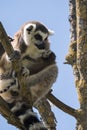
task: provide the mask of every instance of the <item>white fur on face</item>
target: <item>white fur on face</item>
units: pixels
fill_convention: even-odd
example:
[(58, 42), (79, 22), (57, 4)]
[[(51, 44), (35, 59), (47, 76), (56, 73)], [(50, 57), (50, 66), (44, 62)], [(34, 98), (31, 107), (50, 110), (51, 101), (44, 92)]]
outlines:
[[(48, 29), (48, 33), (40, 31), (40, 30), (35, 31), (36, 27), (36, 24), (30, 23), (24, 26), (23, 35), (23, 39), (26, 45), (29, 46), (30, 44), (34, 44), (35, 43), (39, 45), (40, 43), (41, 45), (41, 42), (45, 40), (48, 36), (55, 34), (54, 33), (52, 30)], [(35, 39), (35, 37), (33, 37), (37, 34), (38, 34), (42, 37), (42, 41)], [(31, 30), (29, 35), (29, 32), (26, 30), (31, 26), (33, 26), (32, 30)]]
[(28, 34), (27, 28), (30, 28), (28, 27), (33, 26), (32, 32), (36, 29), (36, 25), (31, 23), (30, 23), (26, 25), (25, 24), (23, 35), (23, 39), (26, 45), (30, 45), (28, 44), (30, 43), (32, 38), (32, 34)]
[[(24, 29), (24, 38), (25, 44), (29, 46), (31, 44), (35, 44), (33, 43), (40, 44), (41, 41), (40, 40), (36, 40), (34, 36), (37, 34), (38, 34), (42, 37), (42, 41), (44, 41), (44, 40), (48, 35), (48, 34), (41, 31), (40, 30), (35, 32), (34, 29), (32, 31), (29, 35), (27, 30), (26, 29), (30, 26), (26, 26)], [(34, 26), (34, 28), (35, 28), (35, 27)]]

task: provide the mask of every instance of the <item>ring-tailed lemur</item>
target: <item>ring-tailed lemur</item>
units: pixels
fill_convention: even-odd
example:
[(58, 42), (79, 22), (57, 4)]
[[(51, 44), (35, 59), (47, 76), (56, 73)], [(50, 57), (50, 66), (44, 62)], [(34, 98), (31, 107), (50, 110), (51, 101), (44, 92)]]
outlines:
[[(52, 33), (52, 31), (48, 30), (44, 25), (38, 22), (34, 21), (24, 24), (16, 34), (12, 43), (14, 50), (16, 50), (20, 52), (21, 54), (21, 62), (24, 68), (27, 68), (26, 71), (27, 69), (26, 73), (29, 74), (30, 72), (30, 75), (38, 73), (40, 71), (42, 71), (42, 73), (41, 77), (46, 75), (46, 71), (44, 74), (45, 67), (51, 65), (49, 64), (53, 64), (53, 68), (55, 68), (51, 71), (49, 68), (51, 67), (48, 67), (47, 71), (47, 75), (49, 72), (49, 76), (48, 79), (42, 79), (45, 80), (41, 83), (38, 78), (37, 81), (38, 83), (34, 86), (31, 87), (31, 93), (35, 103), (36, 101), (36, 100), (40, 99), (39, 94), (41, 91), (42, 95), (42, 97), (49, 91), (52, 85), (55, 81), (57, 76), (57, 67), (55, 61), (55, 57), (54, 53), (50, 51), (50, 47), (49, 43), (48, 38)], [(17, 83), (17, 78), (13, 75), (13, 71), (11, 66), (11, 62), (6, 54), (7, 53), (4, 53), (1, 58), (0, 63), (0, 94), (9, 105), (11, 109), (11, 110), (16, 116), (20, 118), (21, 123), (23, 123), (26, 128), (26, 130), (36, 130), (38, 126), (38, 128), (38, 130), (46, 130), (46, 129), (40, 122), (39, 125), (40, 123), (39, 127), (38, 124), (39, 120), (38, 119), (35, 115), (34, 112), (31, 111), (26, 103), (22, 101), (22, 99), (19, 95), (20, 88), (18, 82)], [(23, 70), (23, 72), (24, 74), (25, 70)], [(50, 77), (49, 79), (50, 75), (52, 75), (51, 78)], [(39, 90), (40, 88), (40, 91), (37, 91)], [(32, 127), (29, 126), (33, 125), (32, 126)]]

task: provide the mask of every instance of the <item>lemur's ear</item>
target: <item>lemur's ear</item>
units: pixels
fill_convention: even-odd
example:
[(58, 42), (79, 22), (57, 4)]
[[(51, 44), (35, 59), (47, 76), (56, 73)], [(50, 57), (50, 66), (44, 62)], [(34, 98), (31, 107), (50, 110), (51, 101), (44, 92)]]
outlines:
[(25, 25), (24, 28), (25, 32), (27, 29), (27, 31), (30, 35), (31, 32), (35, 31), (36, 27), (36, 25), (32, 23), (29, 23)]
[(48, 28), (49, 35), (54, 35), (54, 31), (49, 29)]
[(31, 24), (26, 30), (29, 32), (31, 32), (33, 30), (33, 26)]

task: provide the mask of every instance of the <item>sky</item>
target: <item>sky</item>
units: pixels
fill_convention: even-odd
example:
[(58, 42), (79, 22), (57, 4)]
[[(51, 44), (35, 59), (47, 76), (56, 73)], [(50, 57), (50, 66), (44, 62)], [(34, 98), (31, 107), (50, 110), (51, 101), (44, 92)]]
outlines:
[[(69, 4), (68, 0), (13, 0), (15, 1), (10, 0), (6, 1), (7, 0), (0, 0), (0, 20), (3, 24), (7, 32), (7, 34), (13, 37), (13, 36), (18, 30), (21, 26), (23, 24), (28, 21), (32, 20), (36, 20), (45, 24), (49, 29), (54, 30), (55, 34), (54, 35), (50, 37), (51, 45), (51, 50), (55, 52), (56, 56), (56, 60), (59, 70), (59, 72), (57, 80), (54, 84), (53, 87), (53, 93), (58, 99), (62, 101), (66, 104), (78, 110), (79, 106), (78, 98), (74, 83), (74, 78), (72, 68), (70, 65), (64, 65), (65, 59), (66, 54), (67, 56), (70, 39), (70, 27), (68, 19), (69, 15)], [(53, 105), (52, 104), (52, 109), (55, 114), (57, 121), (57, 130), (75, 130), (76, 122), (76, 120), (71, 116), (65, 113)], [(18, 129), (14, 127), (6, 123), (8, 122), (1, 116), (0, 117), (0, 129), (3, 130), (16, 130)]]

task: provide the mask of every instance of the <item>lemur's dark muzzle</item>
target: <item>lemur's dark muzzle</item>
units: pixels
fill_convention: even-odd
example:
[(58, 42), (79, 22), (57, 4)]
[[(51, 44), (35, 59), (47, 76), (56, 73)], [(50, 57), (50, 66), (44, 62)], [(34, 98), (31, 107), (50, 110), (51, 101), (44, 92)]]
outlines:
[(42, 42), (39, 44), (35, 44), (38, 49), (45, 49), (45, 44), (46, 43)]

